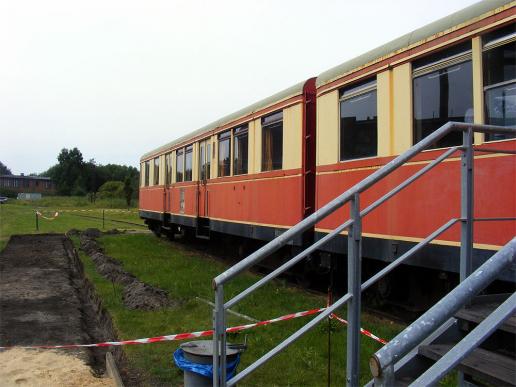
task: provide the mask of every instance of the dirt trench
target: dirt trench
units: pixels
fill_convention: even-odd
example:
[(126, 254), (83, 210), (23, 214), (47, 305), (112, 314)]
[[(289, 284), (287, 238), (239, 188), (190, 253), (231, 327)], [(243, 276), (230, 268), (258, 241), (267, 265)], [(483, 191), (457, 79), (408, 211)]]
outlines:
[[(12, 236), (8, 244), (0, 254), (0, 346), (28, 346), (102, 342), (117, 339), (109, 314), (102, 308), (102, 304), (91, 283), (85, 278), (82, 264), (71, 242), (66, 236), (58, 234), (42, 234)], [(105, 355), (107, 351), (112, 352), (126, 385), (139, 385), (139, 376), (128, 370), (122, 350), (117, 346), (107, 348), (84, 348), (60, 350), (78, 357), (92, 368), (93, 373), (100, 376), (105, 373)]]

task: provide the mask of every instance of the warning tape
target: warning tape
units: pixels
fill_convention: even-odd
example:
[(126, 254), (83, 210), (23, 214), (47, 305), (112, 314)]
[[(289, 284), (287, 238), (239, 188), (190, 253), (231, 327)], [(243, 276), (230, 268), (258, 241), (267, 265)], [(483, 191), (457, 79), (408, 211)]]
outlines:
[(53, 217), (47, 217), (43, 215), (40, 211), (36, 211), (36, 214), (40, 217), (47, 220), (52, 220), (56, 219), (59, 215), (59, 212), (56, 211)]
[[(385, 345), (385, 344), (389, 343), (387, 341), (362, 328), (360, 328), (360, 332), (364, 335), (372, 339)], [(348, 321), (344, 319), (333, 313), (330, 315), (330, 319), (334, 319), (346, 325), (348, 324)]]
[[(159, 342), (173, 341), (212, 336), (214, 332), (212, 329), (202, 331), (176, 334), (129, 340), (119, 341), (110, 341), (98, 343), (86, 344), (49, 345), (31, 346), (0, 346), (0, 350), (13, 348), (36, 349), (62, 349), (88, 347), (106, 347), (113, 346), (134, 345), (147, 344)], [(290, 314), (275, 318), (245, 325), (230, 327), (226, 329), (226, 333), (233, 333), (249, 329), (256, 327), (268, 325), (276, 322), (285, 321), (320, 313), (328, 308), (324, 307)], [(372, 338), (385, 344), (387, 342), (373, 335), (368, 331), (361, 329), (361, 332), (367, 336)], [(332, 315), (340, 321), (337, 315)]]
[(138, 211), (127, 210), (115, 209), (62, 209), (58, 211), (61, 212), (100, 212), (102, 211), (114, 213), (124, 213), (128, 214), (129, 213), (133, 214), (134, 213), (138, 213)]

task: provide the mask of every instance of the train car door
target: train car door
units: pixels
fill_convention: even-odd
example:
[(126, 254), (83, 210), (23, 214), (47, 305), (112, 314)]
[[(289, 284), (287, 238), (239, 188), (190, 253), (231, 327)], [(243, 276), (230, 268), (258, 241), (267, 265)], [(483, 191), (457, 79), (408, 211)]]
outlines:
[(199, 151), (199, 180), (197, 186), (197, 237), (204, 238), (209, 238), (209, 231), (210, 230), (209, 217), (208, 195), (209, 195), (207, 182), (210, 178), (211, 154), (212, 148), (209, 140), (200, 142)]

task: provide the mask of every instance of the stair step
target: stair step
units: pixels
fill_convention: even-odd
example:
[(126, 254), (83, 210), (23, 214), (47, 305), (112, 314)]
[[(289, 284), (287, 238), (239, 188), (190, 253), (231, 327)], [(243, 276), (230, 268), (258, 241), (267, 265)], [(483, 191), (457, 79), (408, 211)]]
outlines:
[[(459, 319), (465, 320), (470, 322), (477, 323), (477, 324), (481, 322), (498, 307), (502, 303), (499, 301), (491, 301), (489, 302), (481, 302), (475, 303), (469, 306), (458, 311), (455, 317)], [(516, 312), (507, 319), (500, 325), (498, 329), (514, 334), (516, 334)]]
[[(481, 379), (489, 383), (496, 385), (516, 385), (516, 363), (515, 359), (479, 348), (475, 348), (457, 367), (465, 373)], [(438, 360), (451, 349), (453, 345), (434, 344), (434, 345), (419, 346), (418, 353), (421, 355), (435, 361)]]

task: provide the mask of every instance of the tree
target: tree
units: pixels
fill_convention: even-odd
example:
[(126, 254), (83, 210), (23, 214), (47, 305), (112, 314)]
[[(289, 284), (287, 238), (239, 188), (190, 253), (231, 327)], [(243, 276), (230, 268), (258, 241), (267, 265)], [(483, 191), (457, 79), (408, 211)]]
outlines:
[(0, 161), (0, 175), (12, 175), (12, 173), (10, 169)]
[(127, 203), (127, 206), (130, 207), (131, 205), (131, 201), (133, 194), (134, 190), (132, 184), (132, 180), (130, 175), (127, 175), (124, 181), (124, 185), (123, 189), (125, 194), (125, 198)]

